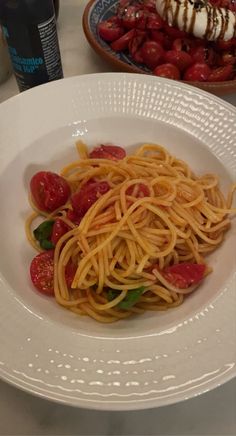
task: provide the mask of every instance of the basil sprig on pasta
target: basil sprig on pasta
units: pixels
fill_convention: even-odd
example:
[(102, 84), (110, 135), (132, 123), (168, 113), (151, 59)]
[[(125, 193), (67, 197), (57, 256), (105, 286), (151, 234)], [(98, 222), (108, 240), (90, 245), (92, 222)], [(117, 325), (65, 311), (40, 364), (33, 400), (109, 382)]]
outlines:
[(49, 239), (52, 233), (52, 230), (54, 222), (53, 220), (45, 220), (47, 221), (43, 221), (33, 232), (35, 238), (39, 243), (41, 248), (45, 250), (48, 250), (54, 248), (54, 244)]
[[(145, 287), (143, 286), (133, 290), (129, 290), (125, 298), (119, 303), (118, 303), (117, 307), (121, 309), (126, 309), (124, 310), (130, 309), (133, 305), (137, 303), (141, 296), (144, 292), (145, 291)], [(114, 289), (109, 289), (107, 296), (108, 300), (111, 301), (116, 298), (119, 294), (119, 291), (113, 290)]]

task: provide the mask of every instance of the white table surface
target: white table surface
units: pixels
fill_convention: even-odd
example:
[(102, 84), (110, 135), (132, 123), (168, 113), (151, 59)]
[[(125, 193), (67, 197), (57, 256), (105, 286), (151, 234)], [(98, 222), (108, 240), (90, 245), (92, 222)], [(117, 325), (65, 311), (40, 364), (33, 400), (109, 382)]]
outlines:
[[(101, 412), (72, 408), (37, 398), (21, 391), (0, 381), (0, 435), (182, 435), (236, 435), (236, 378), (226, 384), (212, 391), (191, 400), (162, 408), (135, 412)], [(81, 19), (87, 0), (61, 0), (60, 14), (58, 27), (62, 59), (65, 77), (89, 73), (113, 71), (104, 61), (97, 57), (89, 46), (83, 34)], [(0, 86), (0, 103), (19, 92), (14, 78), (12, 75), (9, 80)], [(223, 99), (236, 106), (236, 93)]]

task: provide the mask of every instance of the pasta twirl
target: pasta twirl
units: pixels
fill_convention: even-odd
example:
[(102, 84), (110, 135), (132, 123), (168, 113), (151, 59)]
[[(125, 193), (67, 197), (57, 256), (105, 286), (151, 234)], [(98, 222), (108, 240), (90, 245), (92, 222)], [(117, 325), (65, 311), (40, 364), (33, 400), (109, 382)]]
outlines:
[[(186, 297), (211, 270), (206, 263), (205, 257), (221, 244), (230, 225), (230, 215), (236, 212), (232, 205), (233, 195), (236, 185), (231, 186), (226, 199), (220, 190), (217, 176), (213, 174), (195, 175), (186, 163), (174, 157), (165, 149), (159, 145), (145, 144), (138, 148), (135, 153), (118, 160), (104, 157), (95, 158), (89, 154), (85, 145), (77, 143), (81, 158), (62, 169), (61, 175), (70, 186), (72, 195), (63, 206), (50, 213), (43, 213), (45, 219), (54, 222), (58, 219), (63, 222), (67, 230), (59, 239), (53, 248), (54, 276), (54, 292), (57, 303), (80, 315), (87, 315), (101, 322), (111, 322), (150, 310), (159, 311), (180, 305)], [(99, 186), (96, 196), (77, 222), (74, 218), (75, 196), (80, 194), (82, 211), (85, 197), (95, 186)], [(41, 212), (37, 209), (27, 222), (26, 231), (30, 243), (37, 248), (38, 243), (32, 234), (32, 222)], [(68, 285), (68, 264), (73, 270), (73, 277)]]

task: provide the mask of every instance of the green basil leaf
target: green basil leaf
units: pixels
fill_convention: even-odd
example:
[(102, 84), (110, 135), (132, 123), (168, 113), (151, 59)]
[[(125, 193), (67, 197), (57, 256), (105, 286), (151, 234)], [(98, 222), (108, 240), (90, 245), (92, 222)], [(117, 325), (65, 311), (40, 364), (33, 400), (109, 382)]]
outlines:
[(51, 235), (54, 222), (53, 220), (45, 220), (47, 221), (43, 221), (33, 232), (36, 239), (36, 240), (40, 242), (40, 241), (47, 240)]
[[(143, 286), (141, 287), (133, 290), (129, 290), (125, 298), (119, 303), (118, 303), (117, 307), (121, 309), (126, 309), (124, 310), (130, 309), (133, 305), (137, 303), (141, 296), (144, 292), (145, 291), (145, 287)], [(108, 301), (112, 301), (114, 299), (119, 295), (118, 292), (120, 292), (112, 289), (109, 289), (107, 296), (108, 300)]]
[(53, 243), (50, 240), (44, 239), (40, 241), (40, 245), (42, 249), (43, 248), (45, 250), (49, 250), (54, 248), (55, 247)]

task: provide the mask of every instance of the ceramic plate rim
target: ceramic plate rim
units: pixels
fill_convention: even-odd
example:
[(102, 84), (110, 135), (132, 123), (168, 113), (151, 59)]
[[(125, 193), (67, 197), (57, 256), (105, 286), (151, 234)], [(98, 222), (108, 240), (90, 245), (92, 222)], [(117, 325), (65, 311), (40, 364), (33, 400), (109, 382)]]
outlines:
[[(13, 372), (12, 369), (7, 367), (6, 362), (2, 362), (0, 357), (0, 377), (7, 382), (12, 384), (17, 387), (41, 397), (70, 405), (101, 410), (134, 410), (157, 407), (175, 403), (199, 395), (224, 383), (236, 376), (235, 360), (232, 367), (226, 367), (225, 372), (209, 379), (201, 386), (191, 388), (186, 397), (187, 390), (182, 393), (178, 392), (171, 396), (161, 401), (153, 397), (142, 398), (136, 402), (134, 398), (129, 402), (125, 402), (124, 397), (119, 400), (109, 402), (109, 397), (102, 401), (98, 394), (92, 401), (88, 400), (83, 396), (73, 397), (57, 390), (52, 387), (45, 388), (45, 386), (26, 378), (23, 374)], [(169, 87), (188, 96), (193, 101), (194, 98), (215, 103), (220, 108), (224, 108), (230, 112), (232, 116), (236, 116), (236, 108), (224, 101), (203, 91), (184, 84), (171, 81), (166, 79), (158, 78), (136, 74), (114, 73), (103, 73), (73, 77), (65, 79), (35, 88), (24, 93), (13, 97), (0, 105), (0, 115), (6, 113), (9, 115), (14, 110), (16, 106), (20, 107), (27, 102), (31, 103), (39, 98), (48, 98), (48, 94), (52, 95), (55, 92), (65, 98), (65, 90), (72, 91), (79, 88), (85, 84), (95, 83), (97, 81), (104, 83), (108, 81), (114, 82), (121, 81), (144, 83), (144, 81), (152, 86), (156, 85), (162, 88)], [(211, 312), (212, 317), (218, 311), (219, 301), (223, 296), (219, 296)], [(2, 146), (0, 141), (0, 155), (5, 159), (4, 154), (6, 151), (6, 147)], [(232, 300), (226, 292), (226, 297), (223, 303), (227, 306)], [(21, 316), (22, 309), (18, 303), (14, 301), (15, 306)], [(15, 138), (13, 132), (11, 137), (8, 135), (9, 144)], [(11, 296), (9, 293), (5, 301), (7, 303), (11, 302)], [(99, 341), (103, 344), (103, 338), (94, 338), (94, 342)], [(63, 329), (59, 329), (58, 334), (64, 334)], [(0, 287), (4, 288), (4, 283), (0, 281)], [(33, 347), (30, 342), (24, 346)], [(232, 289), (233, 285), (231, 283), (231, 292), (233, 293)], [(146, 338), (140, 338), (140, 340), (141, 342)], [(32, 322), (29, 315), (28, 321)], [(52, 327), (52, 334), (55, 333)], [(4, 313), (0, 309), (0, 314)], [(37, 339), (37, 333), (34, 337)]]

